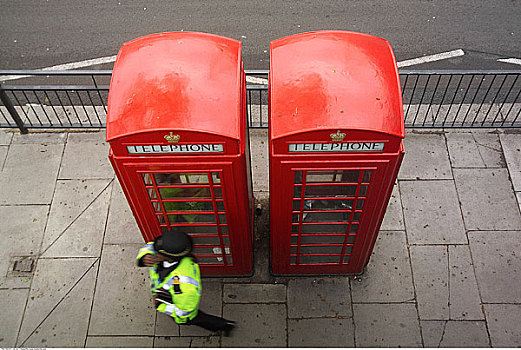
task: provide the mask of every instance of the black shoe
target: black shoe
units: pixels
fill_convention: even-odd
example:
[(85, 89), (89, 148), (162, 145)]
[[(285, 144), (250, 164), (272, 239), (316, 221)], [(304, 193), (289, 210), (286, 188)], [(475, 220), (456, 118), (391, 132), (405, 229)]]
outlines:
[(231, 334), (236, 325), (236, 323), (232, 321), (227, 321), (225, 326), (223, 329), (223, 334), (225, 337), (229, 337)]

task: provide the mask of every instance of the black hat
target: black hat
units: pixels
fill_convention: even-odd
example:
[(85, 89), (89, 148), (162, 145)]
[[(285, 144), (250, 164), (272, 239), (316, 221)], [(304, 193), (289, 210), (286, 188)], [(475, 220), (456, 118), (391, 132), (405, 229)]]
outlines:
[(174, 258), (187, 256), (191, 252), (192, 248), (192, 239), (185, 233), (176, 231), (172, 230), (167, 231), (160, 236), (157, 237), (154, 242), (154, 250), (159, 253), (166, 256)]

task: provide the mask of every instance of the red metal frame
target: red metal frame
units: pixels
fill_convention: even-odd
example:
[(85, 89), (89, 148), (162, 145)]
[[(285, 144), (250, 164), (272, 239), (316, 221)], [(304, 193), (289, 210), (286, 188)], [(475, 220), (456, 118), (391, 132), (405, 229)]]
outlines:
[[(404, 131), (400, 86), (394, 56), (387, 41), (364, 34), (335, 31), (302, 33), (271, 42), (269, 99), (270, 113), (269, 145), (270, 155), (270, 244), (272, 272), (277, 275), (329, 274), (360, 274), (367, 263), (376, 239), (404, 153), (402, 142)], [(351, 147), (351, 151), (338, 151)]]
[[(198, 259), (203, 274), (209, 276), (243, 276), (252, 274), (253, 266), (253, 203), (246, 109), (245, 76), (240, 55), (241, 43), (235, 40), (208, 34), (183, 32), (155, 34), (126, 43), (119, 52), (111, 82), (107, 123), (107, 138), (111, 147), (109, 157), (145, 241), (150, 241), (169, 228), (175, 227), (189, 234), (194, 239), (194, 253)], [(197, 149), (198, 153), (185, 153), (190, 149)], [(210, 152), (209, 147), (218, 151)]]

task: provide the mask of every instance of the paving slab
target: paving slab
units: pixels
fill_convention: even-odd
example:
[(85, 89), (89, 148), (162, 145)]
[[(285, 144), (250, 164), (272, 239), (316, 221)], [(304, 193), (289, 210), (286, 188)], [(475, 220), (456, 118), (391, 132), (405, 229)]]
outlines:
[[(193, 338), (189, 337), (178, 337), (164, 336), (154, 337), (154, 342), (153, 347), (156, 348), (190, 348), (191, 343)], [(215, 347), (219, 347), (218, 345)]]
[(521, 279), (519, 278), (521, 270), (521, 231), (477, 231), (475, 232), (469, 232), (470, 247), (474, 263), (475, 272), (480, 289), (481, 298), (484, 303), (521, 303)]
[(136, 336), (132, 337), (112, 336), (89, 336), (86, 343), (85, 347), (88, 348), (152, 348), (154, 341), (154, 337), (148, 337)]
[(138, 251), (142, 245), (134, 244), (122, 244), (120, 245), (104, 245), (101, 258), (101, 262), (95, 294), (88, 335), (123, 335), (150, 336), (154, 335), (155, 311), (149, 287), (148, 269), (137, 267), (135, 260)]
[(107, 244), (134, 243), (144, 244), (144, 240), (138, 227), (127, 200), (123, 193), (121, 186), (116, 178), (113, 186), (108, 219), (104, 242)]
[(462, 133), (450, 132), (446, 133), (447, 145), (452, 166), (456, 168), (479, 167), (487, 167), (479, 151), (477, 143), (472, 133)]
[(157, 348), (216, 348), (220, 347), (220, 337), (214, 336), (209, 337), (180, 337), (176, 338), (172, 337), (156, 337), (154, 341), (154, 347)]
[(288, 320), (288, 347), (296, 347), (300, 348), (309, 347), (323, 348), (330, 347), (342, 348), (349, 347), (354, 347), (354, 328), (352, 318), (341, 319), (337, 318), (320, 318), (316, 319), (292, 319)]
[(251, 162), (252, 170), (253, 189), (256, 191), (269, 191), (269, 180), (268, 171), (269, 167), (268, 165), (269, 161), (268, 154), (268, 129), (250, 129), (250, 145), (252, 164)]
[(446, 132), (447, 145), (452, 166), (456, 168), (503, 168), (506, 166), (501, 147), (498, 134), (487, 132), (463, 132), (456, 130)]
[[(222, 285), (219, 280), (203, 279), (202, 282), (202, 293), (199, 306), (199, 309), (209, 314), (217, 316), (222, 316), (222, 305), (223, 301), (222, 292)], [(217, 333), (212, 332), (198, 326), (180, 325), (180, 336), (211, 336)]]
[(223, 295), (223, 299), (225, 303), (282, 303), (286, 302), (286, 286), (281, 284), (224, 284)]
[(485, 131), (473, 130), (472, 132), (480, 154), (487, 168), (505, 168), (506, 164), (499, 136), (499, 132), (495, 131)]
[(222, 337), (221, 341), (222, 347), (287, 347), (286, 305), (281, 304), (224, 304), (223, 317), (237, 321), (237, 326), (231, 337)]
[(425, 348), (436, 348), (440, 347), (441, 339), (442, 341), (443, 334), (447, 321), (437, 321), (421, 320), (420, 323), (423, 342)]
[(0, 131), (0, 145), (10, 145), (14, 134), (15, 133), (11, 132)]
[(17, 257), (23, 257), (32, 256), (36, 259), (43, 238), (43, 234), (49, 206), (46, 205), (42, 206), (0, 206), (0, 233), (3, 242), (0, 246), (0, 288), (12, 287), (21, 288), (29, 288), (31, 275), (23, 276), (17, 276), (9, 273), (12, 266), (13, 259)]
[(380, 228), (381, 231), (401, 231), (405, 230), (400, 192), (398, 183), (395, 183), (387, 208), (382, 224)]
[(49, 216), (44, 239), (42, 246), (42, 251), (46, 250), (50, 245), (58, 239), (60, 235), (78, 219), (88, 207), (92, 205), (96, 200), (110, 184), (110, 180), (106, 179), (100, 180), (60, 180), (56, 181), (56, 187)]
[(355, 331), (355, 339), (356, 347), (421, 347), (422, 343), (417, 311), (414, 304), (410, 303), (404, 303), (400, 304), (353, 304)]
[(109, 146), (105, 141), (105, 131), (92, 133), (70, 133), (66, 144), (60, 171), (59, 176), (60, 179), (81, 179), (104, 178), (114, 178), (114, 173), (108, 158)]
[(18, 334), (19, 328), (21, 324), (28, 295), (29, 291), (28, 289), (23, 289), (9, 290), (0, 290), (0, 308), (2, 311), (2, 316), (0, 319), (0, 347), (5, 348), (14, 348), (16, 345), (16, 341)]
[(55, 185), (63, 149), (63, 144), (14, 144), (10, 146), (4, 166), (0, 175), (0, 204), (50, 204), (52, 199)]
[(84, 316), (89, 314), (91, 310), (93, 295), (98, 269), (98, 263), (96, 262), (67, 294), (45, 319), (35, 330), (28, 339), (19, 344), (22, 347), (83, 347), (86, 341), (89, 318)]
[(311, 277), (309, 278), (299, 278), (289, 280), (287, 288), (287, 309), (289, 318), (308, 318), (331, 317), (349, 317), (352, 315), (351, 308), (351, 302), (349, 280), (347, 277), (333, 277), (329, 278), (317, 277)]
[(454, 169), (455, 182), (461, 204), (461, 208), (465, 225), (467, 230), (517, 230), (521, 229), (521, 217), (509, 177), (507, 169)]
[(156, 312), (156, 317), (155, 330), (154, 334), (157, 336), (164, 336), (175, 337), (180, 335), (180, 329), (179, 325), (174, 322), (173, 318), (167, 315), (162, 313)]
[(398, 179), (452, 179), (451, 168), (445, 138), (443, 134), (421, 134), (408, 132), (404, 140), (404, 148), (406, 153), (398, 175)]
[(416, 292), (419, 316), (421, 320), (440, 320), (449, 319), (449, 288), (448, 284), (449, 280), (448, 259), (447, 246), (411, 246), (410, 248), (413, 273)]
[(517, 304), (486, 304), (484, 307), (492, 345), (494, 347), (504, 348), (519, 347), (521, 343), (521, 327), (519, 326), (521, 323), (521, 305)]
[(425, 347), (429, 347), (472, 348), (478, 347), (479, 348), (490, 347), (490, 343), (488, 335), (486, 323), (483, 321), (421, 321), (423, 338)]
[(6, 160), (9, 147), (10, 146), (0, 146), (0, 171), (1, 171), (5, 163), (5, 159)]
[(365, 271), (362, 277), (351, 280), (351, 289), (353, 302), (357, 303), (364, 302), (404, 302), (413, 301), (414, 297), (414, 290), (409, 257), (406, 244), (405, 232), (401, 231), (381, 231), (378, 236), (373, 252)]
[(455, 245), (448, 247), (449, 272), (450, 276), (449, 280), (450, 292), (449, 302), (450, 316), (450, 320), (480, 320), (484, 319), (479, 291), (472, 261), (470, 253), (470, 249), (468, 245)]
[(26, 134), (14, 133), (11, 143), (14, 144), (65, 144), (67, 137), (67, 133), (62, 132), (58, 133), (44, 132), (33, 132)]
[[(53, 216), (57, 218), (54, 222), (62, 220), (55, 227), (66, 227), (61, 232), (58, 230), (50, 231), (46, 231), (44, 243), (42, 250), (42, 257), (99, 257), (101, 252), (111, 192), (112, 183), (106, 183), (96, 184), (95, 189), (89, 188), (88, 184), (89, 180), (85, 180), (76, 192), (83, 192), (90, 193), (90, 195), (83, 194), (84, 197), (93, 197), (91, 202), (85, 205), (85, 207), (80, 209), (80, 213), (67, 216), (63, 219), (63, 214), (59, 210), (69, 203), (69, 207), (78, 207), (74, 201), (74, 191), (65, 191), (73, 198), (70, 202), (66, 199), (61, 202), (57, 203), (58, 209), (51, 208), (50, 221)], [(102, 188), (101, 193), (95, 197), (95, 193)], [(90, 198), (86, 200), (83, 198), (83, 202), (88, 202)], [(78, 182), (73, 186), (77, 188)], [(68, 190), (72, 186), (68, 186)]]
[(408, 239), (409, 244), (463, 244), (467, 243), (467, 239), (459, 205), (458, 197), (454, 183), (450, 180), (442, 180), (438, 181), (400, 181), (400, 188), (402, 199), (404, 216)]
[[(31, 288), (24, 315), (17, 346), (21, 346), (31, 336), (45, 323), (48, 318), (52, 320), (59, 316), (60, 312), (66, 314), (68, 310), (75, 311), (67, 307), (71, 302), (68, 297), (71, 293), (81, 298), (91, 298), (94, 289), (88, 290), (91, 274), (88, 273), (94, 269), (97, 259), (91, 258), (75, 258), (73, 259), (39, 259), (35, 271)], [(83, 311), (88, 314), (90, 307), (90, 301), (86, 303), (89, 307)], [(72, 290), (79, 284), (78, 294)], [(65, 326), (74, 321), (66, 319)], [(61, 311), (53, 315), (54, 310), (58, 308)], [(74, 314), (74, 319), (79, 314)], [(73, 304), (80, 302), (75, 300)]]
[(512, 180), (515, 191), (521, 191), (521, 133), (515, 133), (513, 134), (501, 134), (500, 138), (505, 158)]

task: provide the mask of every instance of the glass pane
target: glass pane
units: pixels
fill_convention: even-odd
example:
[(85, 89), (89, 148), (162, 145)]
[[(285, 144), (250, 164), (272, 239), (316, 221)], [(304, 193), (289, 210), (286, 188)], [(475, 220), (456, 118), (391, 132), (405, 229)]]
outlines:
[(347, 239), (347, 244), (354, 244), (355, 242), (356, 235), (349, 235)]
[(222, 189), (219, 187), (214, 187), (214, 192), (216, 200), (217, 199), (222, 199), (223, 197), (222, 193)]
[[(345, 236), (343, 235), (312, 235), (308, 236), (304, 235), (301, 235), (300, 240), (300, 244), (304, 245), (305, 244), (343, 244)], [(298, 236), (293, 235), (291, 238), (291, 244), (298, 245)]]
[(144, 174), (142, 174), (143, 182), (144, 180), (145, 185), (153, 185), (152, 180), (152, 178), (150, 174), (146, 173)]
[(362, 182), (367, 183), (369, 183), (371, 178), (372, 172), (372, 170), (365, 170), (364, 173), (363, 177)]
[(347, 222), (349, 221), (350, 213), (339, 213), (323, 212), (319, 212), (317, 213), (304, 213), (303, 223), (304, 222), (308, 223), (311, 222)]
[(353, 220), (353, 222), (358, 222), (360, 221), (361, 213), (354, 213)]
[(176, 188), (159, 188), (160, 196), (161, 194), (162, 199), (187, 198), (211, 198), (210, 188), (206, 187), (207, 188), (195, 187), (178, 187)]
[(208, 175), (205, 173), (155, 173), (154, 175), (156, 182), (158, 186), (164, 185), (183, 184), (208, 184)]
[(300, 205), (301, 201), (299, 200), (294, 200), (293, 203), (293, 210), (296, 211), (300, 211)]
[[(302, 233), (325, 234), (332, 233), (341, 234), (345, 234), (348, 228), (348, 224), (336, 224), (328, 225), (312, 224), (310, 225), (302, 225)], [(292, 233), (298, 233), (299, 225), (292, 225)]]
[(363, 199), (358, 199), (356, 203), (356, 210), (362, 210), (363, 208), (363, 207), (365, 200)]
[(166, 224), (166, 221), (163, 215), (159, 215), (157, 216), (156, 216), (158, 220), (159, 224), (164, 224), (162, 225)]
[(302, 171), (296, 171), (295, 174), (294, 183), (297, 184), (301, 184), (302, 182), (303, 175)]
[(346, 255), (345, 257), (344, 255), (344, 259), (343, 262), (345, 263), (349, 263), (350, 257), (351, 256)]
[(356, 185), (329, 185), (325, 186), (306, 186), (305, 193), (305, 197), (333, 197), (338, 196), (351, 197), (355, 196), (356, 192)]
[(302, 190), (301, 186), (295, 186), (294, 189), (294, 198), (301, 198), (301, 188)]
[(219, 220), (221, 224), (226, 224), (227, 222), (226, 215), (224, 214), (220, 215), (219, 216)]
[(340, 256), (301, 256), (299, 259), (299, 263), (302, 264), (306, 264), (335, 263), (339, 263), (340, 259)]
[[(328, 210), (351, 210), (354, 201), (349, 199), (331, 200), (305, 200), (304, 205), (304, 211), (309, 210), (317, 211)], [(300, 208), (295, 209), (295, 204), (294, 206), (294, 210), (299, 210)]]
[(292, 214), (292, 222), (295, 223), (299, 223), (299, 214)]
[(193, 211), (210, 212), (214, 212), (213, 203), (209, 201), (190, 201), (174, 202), (170, 202), (164, 201), (163, 204), (165, 209), (168, 213), (179, 211)]
[(152, 199), (157, 199), (157, 197), (156, 192), (154, 188), (150, 188), (148, 189), (147, 190), (148, 194), (151, 200)]
[(306, 177), (306, 183), (332, 183), (334, 182), (339, 183), (352, 183), (356, 184), (358, 183), (360, 171), (358, 170), (330, 170), (328, 171), (308, 171)]
[(162, 211), (161, 207), (159, 202), (152, 202), (154, 209), (156, 213), (161, 213)]
[(220, 184), (221, 182), (221, 180), (220, 173), (214, 172), (212, 174), (212, 180), (214, 184)]
[(176, 215), (168, 215), (168, 218), (171, 224), (176, 223), (216, 223), (214, 214), (178, 214)]
[[(300, 254), (335, 254), (340, 255), (342, 251), (342, 246), (301, 246), (300, 249)], [(297, 254), (297, 246), (291, 246), (290, 249), (290, 254)]]
[(216, 202), (217, 206), (217, 210), (221, 212), (224, 212), (225, 210), (224, 202), (220, 201), (218, 201)]
[(367, 193), (367, 188), (369, 187), (365, 185), (361, 185), (363, 186), (360, 186), (359, 193), (359, 197), (366, 197)]
[(217, 225), (212, 225), (208, 226), (177, 226), (176, 229), (180, 231), (188, 234), (195, 238), (196, 235), (200, 235), (211, 234), (216, 235), (218, 234)]

